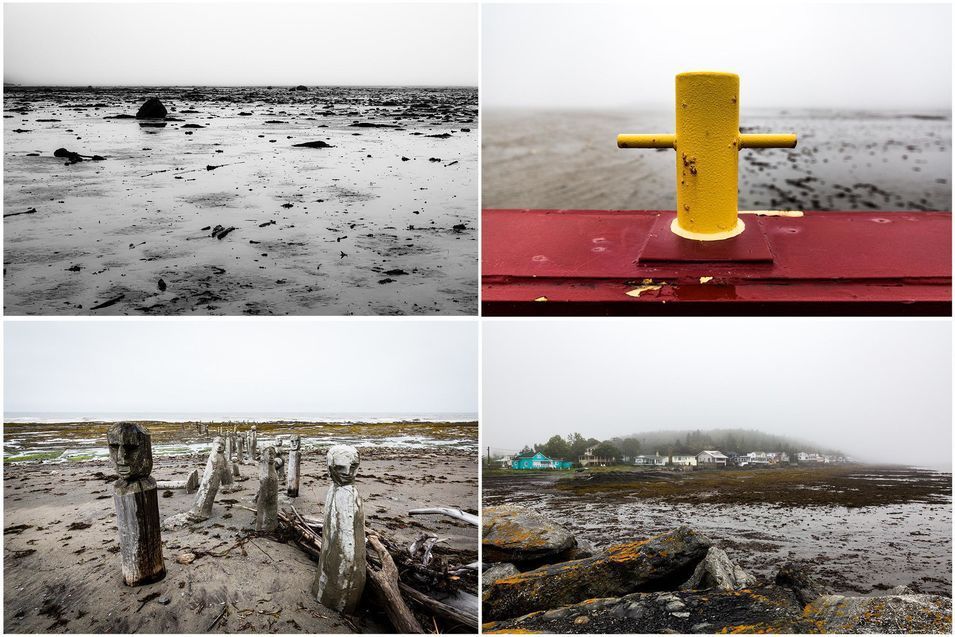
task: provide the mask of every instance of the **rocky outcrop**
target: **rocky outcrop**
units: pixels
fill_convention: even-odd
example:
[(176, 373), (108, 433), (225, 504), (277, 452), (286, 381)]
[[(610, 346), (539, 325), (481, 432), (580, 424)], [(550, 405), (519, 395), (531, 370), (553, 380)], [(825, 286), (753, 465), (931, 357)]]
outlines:
[(691, 591), (636, 593), (616, 598), (589, 599), (582, 602), (509, 620), (484, 623), (483, 633), (535, 632), (604, 634), (609, 633), (742, 633), (771, 632), (805, 633), (818, 632), (813, 623), (802, 617), (802, 607), (787, 589), (772, 586), (753, 590), (735, 591)]
[(824, 595), (805, 607), (804, 616), (809, 620), (815, 622), (822, 632), (839, 633), (952, 633), (952, 606), (950, 598), (935, 595), (915, 594), (902, 594), (876, 597), (850, 597), (838, 595)]
[(775, 584), (791, 589), (802, 605), (809, 604), (817, 598), (829, 592), (826, 588), (816, 582), (808, 568), (800, 564), (789, 562), (782, 565), (775, 578)]
[(933, 595), (899, 595), (876, 597), (848, 597), (827, 594), (804, 608), (789, 589), (775, 584), (739, 591), (694, 591), (637, 593), (617, 598), (592, 599), (555, 609), (531, 613), (519, 618), (484, 623), (483, 633), (543, 632), (608, 634), (613, 633), (812, 633), (952, 633), (951, 598)]
[(157, 97), (148, 98), (139, 109), (136, 115), (136, 119), (161, 119), (166, 117), (167, 113), (167, 109)]
[(681, 527), (676, 530), (647, 540), (610, 546), (604, 553), (591, 558), (570, 561), (543, 567), (499, 580), (486, 589), (484, 600), (484, 617), (491, 620), (518, 617), (537, 610), (551, 609), (593, 598), (617, 597), (642, 590), (675, 588), (692, 574), (696, 566), (704, 557), (712, 544), (711, 540), (687, 527)]
[(576, 540), (570, 532), (539, 514), (527, 508), (509, 505), (489, 507), (483, 509), (482, 547), (484, 559), (489, 562), (508, 562), (516, 565), (527, 564), (539, 564), (548, 561), (561, 561), (576, 545)]
[(684, 590), (702, 590), (706, 589), (737, 590), (748, 588), (756, 584), (756, 579), (747, 573), (740, 567), (732, 562), (726, 552), (715, 546), (709, 549), (704, 559), (698, 563), (693, 574), (680, 588)]

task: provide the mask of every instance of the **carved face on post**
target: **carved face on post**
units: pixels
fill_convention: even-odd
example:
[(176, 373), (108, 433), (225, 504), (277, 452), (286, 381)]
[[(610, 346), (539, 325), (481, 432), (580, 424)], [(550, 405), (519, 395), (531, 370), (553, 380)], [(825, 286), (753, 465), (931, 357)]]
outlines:
[(119, 476), (127, 481), (135, 481), (149, 476), (153, 467), (151, 448), (151, 437), (149, 431), (144, 427), (135, 423), (123, 422), (114, 424), (107, 432), (110, 458)]
[(260, 459), (264, 461), (274, 463), (275, 459), (275, 447), (269, 446), (260, 452)]
[(350, 485), (354, 482), (360, 460), (358, 450), (352, 446), (344, 445), (335, 445), (328, 450), (327, 457), (328, 469), (333, 482), (340, 486)]
[(212, 446), (213, 450), (215, 450), (216, 454), (224, 454), (225, 447), (223, 439), (219, 437), (215, 437), (213, 441)]
[(301, 445), (301, 439), (299, 434), (292, 434), (290, 437), (290, 450), (299, 450)]

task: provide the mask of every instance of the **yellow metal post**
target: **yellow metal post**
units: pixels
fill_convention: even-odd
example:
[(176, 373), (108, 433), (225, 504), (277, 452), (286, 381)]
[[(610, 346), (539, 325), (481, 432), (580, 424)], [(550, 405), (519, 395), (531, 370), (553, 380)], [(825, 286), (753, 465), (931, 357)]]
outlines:
[(715, 72), (690, 72), (676, 75), (676, 135), (642, 135), (620, 134), (617, 139), (618, 148), (674, 148), (677, 152), (676, 170), (677, 186), (677, 216), (670, 229), (681, 237), (699, 240), (719, 240), (733, 237), (743, 232), (745, 226), (738, 216), (738, 152), (740, 148), (791, 148), (796, 146), (796, 136), (792, 134), (740, 134), (739, 129), (739, 78), (736, 74)]

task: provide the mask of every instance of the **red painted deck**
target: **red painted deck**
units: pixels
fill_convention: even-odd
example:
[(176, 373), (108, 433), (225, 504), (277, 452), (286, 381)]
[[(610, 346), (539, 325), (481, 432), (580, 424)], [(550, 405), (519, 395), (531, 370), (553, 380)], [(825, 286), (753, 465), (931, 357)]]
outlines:
[(748, 230), (740, 237), (723, 242), (689, 242), (690, 251), (669, 245), (668, 228), (674, 211), (484, 210), (482, 220), (482, 305), (484, 315), (951, 315), (951, 212), (806, 212), (803, 217), (742, 215)]

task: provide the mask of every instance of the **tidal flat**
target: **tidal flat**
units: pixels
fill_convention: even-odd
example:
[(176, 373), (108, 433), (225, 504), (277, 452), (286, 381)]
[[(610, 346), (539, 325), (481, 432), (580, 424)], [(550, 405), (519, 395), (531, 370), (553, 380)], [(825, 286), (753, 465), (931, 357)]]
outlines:
[[(478, 102), (476, 88), (313, 87), (299, 91), (288, 87), (44, 88), (6, 87), (4, 101), (4, 310), (9, 315), (474, 315), (477, 311)], [(141, 104), (155, 95), (170, 111), (163, 122), (137, 120), (133, 116)], [(60, 148), (103, 160), (69, 163), (53, 155)]]
[(654, 536), (686, 525), (713, 539), (748, 572), (770, 582), (781, 564), (791, 561), (808, 565), (819, 581), (836, 593), (868, 596), (905, 584), (917, 592), (952, 596), (952, 526), (951, 473), (907, 467), (848, 465), (805, 468), (678, 472), (652, 471), (596, 471), (587, 473), (494, 471), (484, 475), (482, 497), (484, 506), (511, 504), (530, 508), (599, 547)]
[[(283, 534), (259, 535), (254, 532), (254, 498), (258, 488), (258, 467), (242, 464), (231, 492), (220, 489), (209, 521), (162, 534), (167, 577), (154, 584), (132, 588), (123, 585), (111, 484), (117, 477), (104, 455), (106, 424), (88, 423), (20, 424), (5, 432), (5, 444), (16, 439), (22, 452), (38, 449), (61, 452), (56, 458), (7, 460), (4, 467), (4, 616), (6, 632), (133, 633), (311, 633), (389, 632), (388, 620), (373, 604), (365, 604), (357, 617), (344, 617), (319, 605), (309, 593), (318, 564)], [(367, 526), (398, 546), (407, 546), (428, 532), (444, 540), (433, 546), (434, 559), (466, 564), (477, 559), (478, 528), (442, 515), (408, 515), (410, 509), (438, 506), (455, 507), (476, 515), (478, 503), (478, 423), (395, 423), (333, 424), (271, 422), (256, 423), (260, 448), (293, 431), (302, 435), (301, 491), (298, 498), (286, 499), (282, 482), (278, 509), (287, 510), (293, 505), (303, 515), (320, 519), (329, 480), (324, 455), (329, 445), (340, 443), (358, 445), (362, 457), (356, 483), (363, 500)], [(179, 480), (195, 469), (202, 473), (211, 440), (220, 424), (210, 424), (208, 435), (198, 433), (194, 423), (149, 423), (154, 452), (154, 479)], [(159, 490), (160, 519), (188, 510), (196, 496), (181, 489)], [(84, 457), (64, 455), (66, 448)], [(221, 424), (231, 432), (232, 423)]]
[[(952, 141), (951, 112), (910, 112), (774, 109), (744, 110), (739, 117), (742, 133), (797, 133), (796, 149), (741, 150), (739, 165), (739, 210), (791, 209), (818, 210), (948, 211), (951, 207)], [(484, 110), (482, 138), (482, 208), (502, 208), (636, 210), (673, 210), (675, 206), (675, 153), (671, 149), (653, 150), (617, 149), (615, 140), (618, 133), (672, 133), (673, 112)]]

